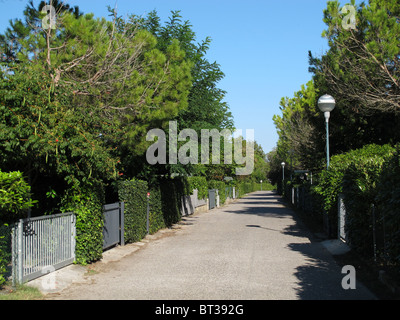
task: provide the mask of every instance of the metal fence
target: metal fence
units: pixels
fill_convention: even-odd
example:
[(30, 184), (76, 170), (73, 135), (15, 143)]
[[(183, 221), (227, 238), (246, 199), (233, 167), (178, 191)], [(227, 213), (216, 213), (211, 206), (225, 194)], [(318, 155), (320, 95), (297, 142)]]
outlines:
[(12, 232), (12, 274), (13, 284), (26, 282), (36, 278), (50, 271), (53, 271), (73, 263), (75, 256), (76, 219), (74, 213), (60, 214), (27, 219), (21, 219), (18, 223), (14, 224)]
[(217, 208), (217, 191), (216, 189), (212, 189), (208, 191), (209, 193), (209, 208), (210, 210), (215, 208), (216, 206)]
[(109, 204), (103, 206), (104, 223), (103, 232), (103, 248), (104, 250), (116, 245), (116, 244), (120, 244), (122, 247), (125, 243), (124, 238), (124, 202), (119, 203)]

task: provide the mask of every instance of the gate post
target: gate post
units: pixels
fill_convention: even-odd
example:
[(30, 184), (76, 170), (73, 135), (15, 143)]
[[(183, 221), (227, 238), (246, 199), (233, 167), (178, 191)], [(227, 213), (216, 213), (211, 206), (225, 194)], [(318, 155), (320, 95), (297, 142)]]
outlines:
[(23, 220), (21, 219), (13, 226), (12, 237), (12, 284), (14, 287), (18, 284), (22, 284), (23, 276), (23, 253), (24, 255), (23, 248)]
[(123, 246), (125, 245), (124, 238), (124, 202), (121, 202), (120, 205), (120, 245)]

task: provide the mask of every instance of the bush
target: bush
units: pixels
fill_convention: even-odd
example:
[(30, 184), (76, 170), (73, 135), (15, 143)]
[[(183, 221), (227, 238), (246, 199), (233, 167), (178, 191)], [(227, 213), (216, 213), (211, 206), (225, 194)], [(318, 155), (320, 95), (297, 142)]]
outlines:
[(208, 188), (211, 189), (218, 189), (219, 199), (220, 206), (224, 205), (226, 200), (226, 189), (225, 191), (226, 186), (225, 182), (221, 181), (212, 180), (208, 182)]
[(150, 192), (149, 205), (149, 231), (151, 235), (163, 228), (168, 227), (181, 220), (181, 197), (189, 192), (186, 180), (177, 178), (172, 180), (166, 179), (161, 179), (148, 190), (148, 183), (140, 180), (134, 180), (119, 182), (118, 189), (119, 201), (125, 202), (125, 242), (140, 242), (147, 234), (147, 192)]
[(104, 194), (103, 186), (97, 183), (88, 183), (85, 185), (76, 184), (67, 191), (62, 200), (62, 212), (74, 212), (76, 215), (76, 248), (75, 252), (76, 256), (76, 262), (84, 265), (98, 260), (102, 258), (103, 246), (103, 231), (104, 221), (103, 216)]
[(23, 214), (37, 202), (31, 199), (30, 187), (24, 180), (21, 172), (13, 172), (5, 173), (0, 171), (0, 286), (6, 281), (4, 275), (6, 271), (6, 267), (10, 260), (10, 227), (4, 222), (13, 222), (22, 217)]
[(372, 199), (370, 193), (374, 193), (375, 182), (378, 181), (382, 165), (393, 153), (394, 149), (389, 145), (380, 146), (372, 144), (344, 154), (332, 156), (329, 170), (324, 170), (317, 178), (317, 182), (312, 188), (313, 193), (319, 198), (318, 201), (322, 205), (320, 211), (328, 214), (330, 225), (330, 230), (337, 231), (337, 200), (340, 193), (345, 193), (345, 203), (349, 219), (353, 219), (348, 225), (349, 228), (354, 228), (353, 231), (349, 231), (349, 236), (353, 232), (353, 240), (357, 242), (354, 237), (359, 238), (356, 234), (359, 229), (356, 224), (369, 219), (367, 208), (372, 205)]
[(125, 242), (137, 242), (141, 240), (145, 237), (147, 232), (146, 227), (147, 203), (147, 198), (148, 186), (147, 182), (133, 179), (129, 181), (123, 181), (118, 184), (118, 194), (120, 202), (125, 202), (125, 217), (124, 221), (125, 227)]
[(193, 190), (197, 189), (198, 191), (198, 199), (206, 199), (208, 196), (208, 184), (206, 178), (207, 177), (190, 177), (188, 178), (189, 190), (189, 195), (193, 194)]
[(0, 171), (0, 221), (14, 222), (18, 218), (25, 212), (37, 202), (32, 200), (30, 192), (31, 188), (24, 180), (21, 172), (13, 172), (5, 173)]
[(384, 164), (379, 181), (376, 186), (377, 194), (375, 199), (377, 204), (377, 216), (381, 219), (377, 220), (384, 232), (383, 246), (381, 248), (381, 253), (387, 262), (398, 264), (400, 263), (400, 215), (399, 211), (400, 205), (400, 146), (397, 146), (397, 150), (391, 159)]
[(11, 231), (10, 227), (6, 224), (2, 225), (0, 223), (0, 287), (6, 280), (4, 276), (6, 272), (6, 268), (11, 258), (10, 249)]
[(182, 217), (182, 211), (181, 213), (182, 205), (182, 197), (186, 195), (190, 194), (188, 183), (186, 178), (174, 178), (176, 179), (169, 180), (165, 179), (160, 181), (160, 185), (161, 197), (163, 212), (165, 224), (168, 227), (180, 221)]

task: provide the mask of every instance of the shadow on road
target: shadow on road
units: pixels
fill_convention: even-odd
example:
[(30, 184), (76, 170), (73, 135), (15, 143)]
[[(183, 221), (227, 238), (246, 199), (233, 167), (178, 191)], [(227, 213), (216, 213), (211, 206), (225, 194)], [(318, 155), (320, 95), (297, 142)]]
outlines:
[[(296, 213), (285, 205), (279, 195), (271, 192), (258, 192), (240, 200), (240, 205), (236, 211), (234, 205), (230, 206), (228, 212), (235, 214), (241, 214), (262, 216), (272, 218), (284, 219), (289, 217), (293, 219), (295, 223), (289, 225), (282, 230), (270, 228), (266, 225), (246, 225), (247, 228), (261, 229), (267, 232), (278, 232), (285, 235), (302, 238), (303, 240), (298, 243), (289, 243), (286, 247), (290, 250), (298, 252), (305, 256), (306, 264), (297, 267), (294, 274), (298, 280), (298, 286), (296, 289), (299, 299), (306, 300), (340, 300), (373, 299), (375, 298), (365, 287), (361, 286), (355, 290), (344, 290), (341, 285), (341, 281), (345, 275), (341, 274), (341, 266), (338, 266), (334, 259), (327, 250), (323, 248), (319, 241), (308, 229)], [(304, 239), (310, 240), (304, 244)]]

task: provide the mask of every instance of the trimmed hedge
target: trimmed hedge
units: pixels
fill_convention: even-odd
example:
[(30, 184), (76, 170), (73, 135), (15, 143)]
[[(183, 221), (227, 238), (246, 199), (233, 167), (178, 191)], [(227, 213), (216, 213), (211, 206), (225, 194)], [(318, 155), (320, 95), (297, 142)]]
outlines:
[(376, 186), (377, 195), (375, 199), (377, 206), (376, 214), (379, 219), (377, 227), (379, 229), (384, 230), (383, 244), (380, 249), (379, 256), (390, 263), (400, 264), (400, 191), (400, 145), (398, 145), (395, 153), (392, 158), (383, 165), (379, 181)]
[(10, 243), (9, 245), (11, 231), (8, 225), (4, 223), (4, 225), (0, 224), (0, 287), (6, 280), (4, 276), (6, 272), (6, 268), (11, 259), (11, 256), (9, 248), (10, 248)]
[(221, 181), (212, 180), (208, 182), (208, 188), (211, 189), (217, 189), (218, 191), (220, 201), (219, 199), (220, 206), (221, 205), (223, 205), (225, 203), (226, 199), (226, 189), (225, 191), (226, 186), (227, 186), (225, 182)]
[(98, 183), (93, 182), (88, 184), (76, 184), (67, 191), (62, 200), (62, 212), (74, 212), (76, 215), (76, 262), (84, 265), (98, 260), (102, 258), (103, 246), (103, 228), (104, 224), (103, 213), (104, 197), (105, 195), (103, 186)]
[(125, 217), (124, 221), (125, 225), (125, 242), (138, 242), (146, 236), (146, 225), (147, 203), (147, 198), (148, 186), (147, 182), (139, 180), (132, 180), (128, 181), (123, 181), (118, 183), (118, 194), (120, 202), (125, 202)]
[(193, 194), (193, 190), (197, 189), (198, 191), (198, 198), (201, 199), (206, 199), (208, 196), (208, 184), (206, 178), (207, 177), (190, 177), (188, 178), (189, 188), (189, 193), (186, 195), (190, 195)]
[(125, 202), (125, 241), (129, 243), (137, 242), (141, 240), (146, 236), (147, 230), (146, 226), (147, 218), (147, 192), (150, 193), (149, 203), (150, 207), (149, 216), (149, 230), (152, 235), (162, 228), (169, 227), (180, 221), (182, 216), (181, 211), (181, 197), (189, 192), (188, 185), (185, 179), (176, 179), (171, 180), (163, 179), (149, 189), (148, 183), (144, 181), (138, 180), (123, 181), (118, 184), (118, 191), (119, 201)]
[(361, 235), (370, 222), (370, 214), (369, 209), (373, 203), (373, 199), (376, 195), (375, 184), (378, 180), (384, 162), (388, 160), (392, 155), (395, 149), (389, 145), (380, 146), (373, 144), (359, 149), (353, 150), (348, 153), (332, 156), (329, 170), (324, 170), (317, 178), (317, 183), (312, 187), (312, 191), (318, 198), (318, 203), (322, 204), (320, 211), (328, 214), (330, 228), (332, 236), (336, 235), (337, 225), (337, 200), (340, 193), (345, 193), (345, 202), (347, 213), (349, 219), (348, 230), (349, 237), (357, 247), (363, 248), (366, 246), (361, 243), (366, 240)]

